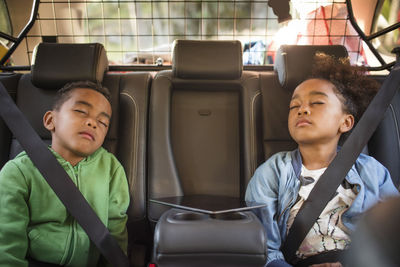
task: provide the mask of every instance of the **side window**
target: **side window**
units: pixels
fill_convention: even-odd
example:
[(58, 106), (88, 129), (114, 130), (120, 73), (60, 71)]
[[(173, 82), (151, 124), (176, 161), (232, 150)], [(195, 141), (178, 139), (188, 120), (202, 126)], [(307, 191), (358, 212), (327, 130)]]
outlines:
[(9, 15), (7, 5), (5, 1), (6, 0), (0, 0), (0, 32), (5, 33), (9, 35), (12, 35), (12, 29)]
[[(392, 25), (400, 22), (400, 0), (385, 0), (382, 5), (380, 11), (379, 9), (375, 18), (374, 26), (374, 31), (377, 32), (383, 29)], [(377, 47), (379, 52), (385, 57), (392, 57), (392, 60), (394, 60), (394, 55), (390, 53), (392, 49), (400, 45), (400, 29), (397, 29), (386, 34), (380, 37), (376, 40), (374, 45)]]
[[(0, 0), (0, 33), (3, 33), (8, 35), (12, 35), (12, 29), (9, 15), (7, 6), (5, 0)], [(6, 54), (8, 49), (6, 48), (7, 40), (3, 38), (0, 37), (0, 60)]]

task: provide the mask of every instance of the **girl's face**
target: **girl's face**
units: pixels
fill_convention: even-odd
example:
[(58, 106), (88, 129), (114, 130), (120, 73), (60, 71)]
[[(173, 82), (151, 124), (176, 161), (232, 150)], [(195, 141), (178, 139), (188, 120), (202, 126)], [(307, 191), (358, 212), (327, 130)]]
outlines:
[(290, 108), (288, 122), (289, 133), (298, 145), (312, 145), (325, 144), (335, 142), (337, 144), (342, 133), (349, 131), (353, 127), (354, 121), (354, 117), (344, 112), (341, 101), (335, 93), (333, 84), (328, 81), (320, 79), (309, 79), (300, 84), (294, 91), (290, 104)]

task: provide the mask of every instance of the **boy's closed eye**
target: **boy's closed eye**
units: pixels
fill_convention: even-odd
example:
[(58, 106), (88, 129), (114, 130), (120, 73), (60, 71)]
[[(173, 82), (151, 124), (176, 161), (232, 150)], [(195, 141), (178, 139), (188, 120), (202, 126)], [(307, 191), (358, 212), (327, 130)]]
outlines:
[(87, 111), (80, 109), (74, 109), (75, 112), (83, 114), (87, 114)]
[(97, 121), (106, 128), (108, 128), (108, 126), (109, 122), (105, 120), (101, 119)]

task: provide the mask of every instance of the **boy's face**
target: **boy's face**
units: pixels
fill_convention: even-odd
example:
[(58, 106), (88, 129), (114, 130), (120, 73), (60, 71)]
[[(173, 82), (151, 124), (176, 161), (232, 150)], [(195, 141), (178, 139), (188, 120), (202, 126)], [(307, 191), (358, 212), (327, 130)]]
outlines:
[(92, 154), (102, 145), (107, 132), (111, 116), (111, 106), (107, 99), (100, 93), (92, 89), (80, 88), (76, 88), (71, 91), (68, 99), (60, 106), (59, 110), (48, 111), (44, 116), (44, 125), (52, 134), (52, 148), (65, 159), (74, 165), (84, 158)]
[(310, 79), (302, 83), (295, 89), (290, 104), (290, 108), (288, 122), (289, 132), (298, 145), (310, 145), (326, 144), (334, 142), (338, 143), (341, 134), (348, 131), (353, 127), (354, 121), (354, 117), (348, 114), (343, 111), (342, 104), (334, 90), (334, 85), (328, 81), (317, 79)]

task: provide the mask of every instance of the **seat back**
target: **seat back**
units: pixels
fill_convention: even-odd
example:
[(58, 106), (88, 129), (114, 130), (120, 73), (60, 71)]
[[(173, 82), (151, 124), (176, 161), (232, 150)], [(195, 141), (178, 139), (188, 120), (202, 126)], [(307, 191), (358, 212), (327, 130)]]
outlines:
[[(130, 251), (136, 252), (135, 246), (140, 245), (148, 240), (148, 236), (143, 236), (147, 229), (146, 220), (146, 171), (145, 162), (147, 126), (148, 98), (151, 77), (150, 73), (108, 73), (108, 61), (104, 47), (100, 44), (60, 44), (42, 43), (35, 49), (34, 62), (31, 73), (22, 75), (18, 74), (0, 76), (0, 78), (16, 101), (17, 105), (42, 139), (47, 143), (51, 144), (51, 134), (43, 126), (43, 116), (46, 111), (50, 110), (57, 91), (68, 82), (83, 80), (88, 80), (94, 82), (100, 82), (109, 89), (111, 95), (112, 115), (111, 123), (103, 146), (117, 157), (125, 169), (132, 199), (128, 212), (128, 230), (130, 237)], [(13, 138), (6, 127), (0, 123), (1, 151), (2, 166), (8, 159), (12, 159), (22, 150), (17, 140)]]
[[(12, 135), (2, 119), (0, 117), (0, 168), (2, 168), (6, 162), (10, 159), (10, 152), (12, 137)], [(11, 97), (15, 100), (17, 91), (18, 83), (22, 75), (18, 73), (0, 73), (0, 80), (7, 90)]]
[(266, 160), (272, 155), (278, 152), (292, 150), (298, 146), (291, 137), (288, 128), (288, 123), (289, 105), (293, 91), (299, 84), (311, 75), (311, 68), (314, 56), (316, 52), (321, 52), (338, 57), (347, 57), (347, 49), (343, 46), (315, 46), (283, 45), (278, 50), (275, 58), (274, 73), (266, 73), (260, 75), (261, 88), (262, 92), (263, 124), (264, 156)]
[[(400, 189), (400, 163), (399, 165), (400, 156), (400, 92), (397, 91), (388, 109), (385, 114), (383, 119), (372, 136), (368, 143), (368, 150), (369, 154), (382, 163), (389, 171), (393, 182), (398, 189)], [(377, 78), (377, 80), (383, 82), (381, 79)]]
[[(196, 41), (180, 40), (175, 42), (173, 53), (173, 70), (160, 72), (154, 78), (151, 91), (149, 131), (149, 198), (190, 195), (220, 195), (236, 197), (242, 197), (247, 183), (255, 169), (258, 151), (256, 141), (258, 132), (260, 137), (260, 127), (256, 128), (257, 115), (260, 110), (258, 74), (250, 72), (242, 72), (242, 55), (240, 41)], [(151, 220), (156, 221), (165, 210), (161, 205), (149, 203), (149, 215)]]

